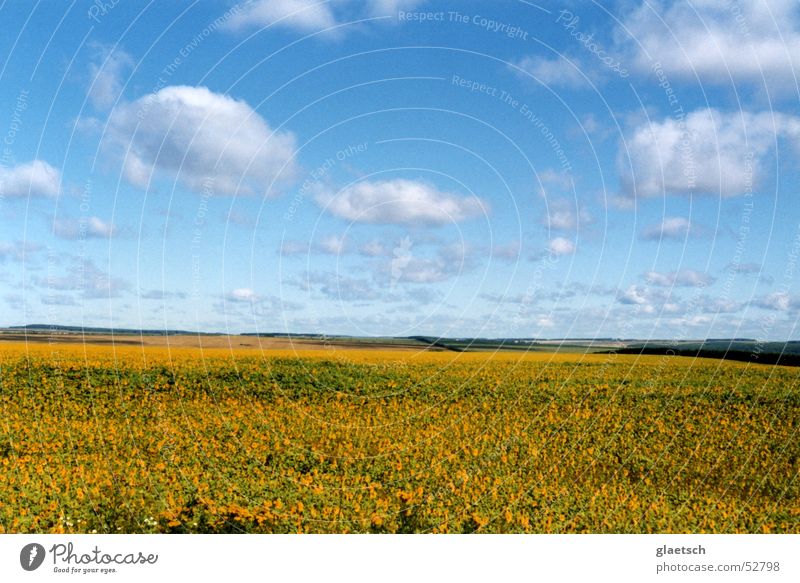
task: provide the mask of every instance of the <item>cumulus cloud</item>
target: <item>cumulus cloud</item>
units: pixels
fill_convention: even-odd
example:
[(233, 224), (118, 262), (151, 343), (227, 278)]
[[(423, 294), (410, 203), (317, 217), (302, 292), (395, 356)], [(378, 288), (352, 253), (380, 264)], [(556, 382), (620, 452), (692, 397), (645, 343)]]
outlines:
[(0, 196), (12, 198), (31, 197), (49, 197), (56, 196), (60, 193), (61, 175), (58, 170), (43, 160), (35, 160), (10, 167), (0, 166)]
[(622, 304), (638, 306), (638, 310), (644, 314), (666, 313), (671, 314), (677, 313), (681, 311), (681, 307), (671, 296), (667, 291), (660, 289), (655, 289), (644, 286), (636, 285), (632, 285), (617, 295), (617, 301)]
[(228, 301), (240, 303), (250, 303), (259, 301), (262, 297), (250, 288), (238, 288), (232, 290), (225, 296)]
[(540, 328), (551, 328), (555, 326), (555, 320), (552, 315), (544, 315), (536, 318), (536, 325)]
[(521, 249), (521, 242), (517, 240), (503, 245), (495, 245), (491, 250), (491, 255), (493, 258), (511, 261), (518, 259), (520, 257)]
[(536, 177), (541, 186), (541, 195), (546, 198), (550, 190), (557, 189), (564, 191), (574, 191), (574, 181), (572, 176), (566, 171), (559, 171), (552, 169), (546, 169), (537, 173)]
[(249, 229), (254, 229), (257, 225), (256, 221), (257, 221), (256, 217), (231, 209), (227, 216), (227, 220), (231, 223)]
[(124, 84), (123, 76), (134, 64), (133, 58), (127, 53), (121, 49), (114, 50), (109, 47), (99, 47), (94, 60), (90, 65), (90, 81), (87, 93), (89, 99), (97, 109), (106, 109), (112, 106), (121, 96)]
[(619, 37), (628, 48), (634, 62), (640, 71), (651, 71), (657, 62), (669, 76), (716, 84), (738, 82), (765, 84), (771, 89), (793, 89), (796, 85), (796, 73), (800, 68), (800, 5), (794, 0), (739, 0), (735, 2), (708, 0), (689, 2), (652, 1), (644, 2), (623, 21), (624, 29), (619, 31)]
[(392, 259), (380, 266), (381, 270), (380, 275), (384, 275), (392, 287), (400, 283), (423, 284), (433, 284), (442, 282), (458, 276), (475, 268), (479, 263), (477, 255), (472, 247), (462, 242), (439, 244), (432, 250), (425, 250), (414, 246), (413, 242), (409, 237), (405, 237), (392, 249)]
[(362, 301), (380, 299), (385, 301), (391, 299), (377, 290), (373, 282), (366, 279), (352, 277), (342, 273), (324, 272), (308, 272), (305, 277), (296, 279), (288, 283), (306, 291), (315, 291), (330, 299), (345, 301)]
[(575, 63), (563, 56), (552, 59), (536, 56), (529, 56), (516, 63), (517, 67), (537, 80), (547, 86), (556, 86), (573, 88), (585, 86), (590, 83)]
[(760, 298), (755, 302), (756, 306), (769, 310), (785, 312), (797, 310), (800, 306), (800, 298), (793, 296), (786, 292), (775, 292)]
[(371, 14), (376, 15), (390, 15), (400, 10), (409, 10), (419, 6), (425, 2), (425, 0), (368, 0), (366, 4)]
[(65, 275), (61, 276), (50, 275), (43, 277), (38, 276), (32, 279), (37, 285), (50, 291), (76, 291), (81, 292), (84, 299), (106, 299), (120, 296), (122, 292), (128, 290), (130, 286), (126, 280), (114, 276), (99, 268), (90, 260), (85, 260), (75, 257), (70, 260), (70, 265)]
[(765, 272), (765, 268), (762, 264), (749, 262), (741, 263), (731, 262), (726, 265), (725, 269), (729, 274), (742, 275), (756, 279), (761, 284), (770, 285), (774, 283), (774, 278)]
[(286, 28), (301, 33), (312, 33), (332, 28), (347, 20), (373, 16), (392, 16), (403, 10), (410, 10), (423, 4), (426, 0), (362, 0), (358, 2), (343, 2), (336, 0), (325, 2), (318, 0), (256, 0), (249, 2), (226, 22), (225, 27), (230, 30), (240, 30), (249, 28), (273, 26)]
[(704, 287), (712, 284), (716, 279), (707, 273), (689, 269), (685, 269), (666, 273), (653, 271), (649, 271), (644, 274), (644, 279), (649, 285), (653, 285), (661, 287), (671, 287), (675, 286), (682, 287)]
[(421, 225), (436, 225), (467, 220), (488, 212), (488, 204), (475, 196), (463, 196), (438, 190), (435, 186), (421, 181), (401, 179), (378, 181), (363, 181), (345, 188), (337, 193), (321, 191), (315, 196), (318, 204), (334, 215), (349, 221), (378, 224)]
[(55, 219), (53, 223), (53, 231), (56, 236), (64, 239), (73, 240), (81, 238), (90, 238), (109, 239), (114, 233), (116, 228), (114, 224), (95, 216), (79, 219)]
[(695, 302), (699, 309), (707, 313), (734, 313), (740, 311), (744, 303), (726, 298), (715, 298), (707, 296), (700, 296)]
[(778, 138), (785, 137), (800, 145), (800, 118), (773, 112), (752, 113), (748, 112), (725, 113), (712, 109), (702, 109), (690, 113), (682, 120), (670, 118), (637, 127), (627, 138), (620, 149), (618, 160), (624, 192), (630, 196), (653, 197), (671, 193), (682, 194), (701, 193), (729, 197), (752, 192), (761, 179), (767, 155), (776, 148)]
[(38, 245), (33, 243), (21, 241), (17, 241), (13, 243), (0, 242), (0, 262), (10, 259), (17, 261), (23, 261), (42, 248)]
[(331, 8), (331, 3), (314, 0), (256, 0), (246, 4), (245, 8), (232, 16), (224, 26), (229, 29), (238, 30), (251, 27), (264, 27), (273, 25), (287, 28), (306, 33), (322, 30), (335, 26), (337, 22)]
[(447, 280), (455, 273), (451, 266), (440, 258), (420, 258), (416, 257), (410, 259), (397, 274), (395, 279), (399, 282), (404, 282), (422, 284), (429, 284), (442, 282)]
[(574, 231), (593, 222), (593, 218), (590, 212), (584, 207), (564, 199), (558, 199), (550, 202), (548, 206), (548, 213), (544, 218), (542, 222), (549, 228), (553, 230), (568, 231)]
[(282, 241), (280, 249), (280, 254), (286, 256), (306, 254), (309, 252), (310, 248), (309, 244), (301, 241), (292, 240)]
[(346, 249), (347, 245), (346, 238), (343, 236), (330, 235), (323, 238), (317, 245), (317, 247), (322, 253), (334, 255), (341, 255)]
[(382, 241), (375, 240), (371, 240), (359, 246), (359, 254), (369, 257), (378, 257), (388, 255), (388, 250)]
[(222, 295), (222, 301), (213, 303), (213, 309), (217, 314), (224, 315), (226, 320), (246, 317), (248, 322), (252, 323), (252, 319), (264, 319), (267, 327), (272, 326), (279, 314), (289, 310), (295, 311), (303, 308), (302, 304), (282, 299), (275, 296), (261, 294), (249, 287), (233, 289)]
[(576, 250), (576, 247), (573, 241), (563, 237), (557, 237), (550, 240), (548, 244), (548, 250), (554, 255), (561, 256), (574, 254)]
[(692, 234), (697, 234), (698, 228), (688, 218), (682, 217), (665, 217), (661, 223), (648, 226), (640, 233), (640, 238), (646, 240), (661, 240), (666, 239), (679, 240), (683, 240)]
[(82, 274), (78, 274), (79, 289), (82, 290), (84, 298), (89, 299), (98, 299), (116, 297), (120, 296), (122, 292), (128, 290), (130, 286), (124, 279), (112, 276), (108, 273), (96, 267), (92, 263), (87, 263)]
[(106, 238), (111, 237), (115, 230), (115, 224), (103, 220), (97, 217), (90, 217), (88, 220), (88, 231), (91, 236)]
[(667, 321), (669, 325), (675, 328), (682, 329), (688, 327), (706, 327), (714, 322), (714, 318), (711, 316), (700, 314), (696, 314), (686, 317), (676, 318), (672, 318)]
[(295, 240), (286, 240), (282, 242), (280, 249), (280, 254), (286, 256), (314, 253), (329, 255), (340, 255), (350, 250), (346, 236), (332, 235), (321, 237), (319, 241), (312, 244), (306, 242)]
[(373, 285), (394, 287), (401, 283), (424, 284), (439, 283), (475, 266), (474, 258), (465, 245), (459, 243), (438, 245), (433, 252), (423, 246), (416, 248), (410, 237), (407, 236), (392, 246), (370, 242), (365, 249), (364, 245), (359, 251), (361, 255), (378, 259), (368, 264), (375, 269), (373, 276)]
[(205, 87), (169, 86), (155, 93), (115, 108), (110, 117), (104, 145), (116, 151), (123, 161), (123, 171), (129, 182), (144, 187), (157, 171), (167, 177), (178, 180), (194, 191), (224, 194), (274, 194), (273, 182), (280, 184), (290, 180), (297, 170), (292, 159), (295, 149), (295, 137), (290, 133), (273, 130), (264, 119), (245, 102), (211, 91)]
[(648, 303), (651, 294), (647, 288), (643, 286), (631, 285), (623, 292), (619, 293), (618, 300), (622, 303), (627, 304), (642, 305)]

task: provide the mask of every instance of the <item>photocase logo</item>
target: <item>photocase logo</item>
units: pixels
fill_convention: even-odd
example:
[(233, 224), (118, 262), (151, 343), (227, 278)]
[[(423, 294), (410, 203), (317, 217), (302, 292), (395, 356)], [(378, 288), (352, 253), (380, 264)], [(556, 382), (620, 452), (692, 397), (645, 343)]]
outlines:
[(40, 567), (44, 560), (46, 553), (44, 547), (37, 543), (30, 543), (23, 547), (20, 553), (20, 563), (23, 569), (27, 571), (33, 571)]

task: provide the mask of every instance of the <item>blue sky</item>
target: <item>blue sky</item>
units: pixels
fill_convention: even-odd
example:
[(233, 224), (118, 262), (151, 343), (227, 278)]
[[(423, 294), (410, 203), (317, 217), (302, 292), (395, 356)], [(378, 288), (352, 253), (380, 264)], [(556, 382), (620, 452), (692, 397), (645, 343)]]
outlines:
[(0, 5), (0, 140), (0, 325), (35, 323), (240, 332), (309, 332), (333, 334), (552, 337), (612, 337), (796, 339), (800, 297), (799, 110), (800, 8), (795, 1), (611, 2), (442, 2), (418, 0), (260, 0), (236, 2), (201, 2), (33, 4), (16, 0)]

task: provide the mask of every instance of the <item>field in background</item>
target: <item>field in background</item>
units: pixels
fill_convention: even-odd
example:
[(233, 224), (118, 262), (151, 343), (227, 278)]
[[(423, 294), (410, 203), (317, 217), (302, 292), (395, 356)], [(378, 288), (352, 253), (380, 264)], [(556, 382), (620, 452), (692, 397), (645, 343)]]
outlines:
[(461, 338), (443, 338), (427, 336), (397, 337), (372, 337), (330, 336), (315, 334), (286, 334), (270, 333), (231, 335), (200, 333), (191, 333), (186, 331), (118, 330), (64, 326), (31, 325), (0, 329), (0, 342), (23, 342), (27, 344), (84, 344), (122, 346), (159, 346), (167, 348), (224, 348), (230, 351), (244, 349), (275, 350), (391, 350), (471, 352), (505, 352), (528, 353), (534, 352), (586, 354), (599, 353), (680, 356), (731, 360), (761, 364), (777, 364), (785, 366), (800, 366), (800, 341), (768, 342), (749, 339), (665, 340), (603, 339)]
[(796, 369), (682, 357), (555, 353), (347, 350), (325, 344), (260, 351), (255, 337), (238, 337), (257, 346), (171, 347), (0, 342), (0, 532), (800, 532), (799, 440), (800, 398)]
[[(39, 331), (25, 333), (17, 331), (0, 331), (0, 348), (4, 342), (34, 345), (66, 345), (139, 346), (173, 348), (196, 348), (238, 350), (242, 349), (281, 350), (363, 349), (376, 350), (386, 349), (397, 350), (417, 350), (427, 347), (426, 343), (409, 339), (377, 338), (336, 338), (328, 339), (306, 336), (269, 336), (205, 334), (140, 334), (128, 333), (122, 334), (62, 332), (54, 333)], [(443, 348), (430, 347), (435, 351)]]

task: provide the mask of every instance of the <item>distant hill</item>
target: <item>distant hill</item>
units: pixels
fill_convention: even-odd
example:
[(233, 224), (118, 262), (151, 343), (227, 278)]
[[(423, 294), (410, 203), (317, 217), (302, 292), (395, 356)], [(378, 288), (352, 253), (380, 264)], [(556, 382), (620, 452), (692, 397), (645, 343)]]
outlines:
[(4, 329), (13, 332), (54, 333), (106, 334), (123, 335), (145, 335), (149, 336), (172, 335), (220, 335), (215, 333), (198, 332), (181, 330), (145, 329), (109, 328), (38, 324), (30, 324), (19, 326), (10, 326)]
[(755, 340), (733, 339), (715, 339), (697, 342), (689, 342), (685, 341), (673, 342), (658, 341), (636, 342), (629, 343), (624, 347), (608, 351), (620, 354), (672, 355), (705, 358), (712, 358), (732, 360), (764, 364), (776, 364), (788, 366), (800, 366), (800, 342), (796, 341), (780, 342), (760, 342)]

